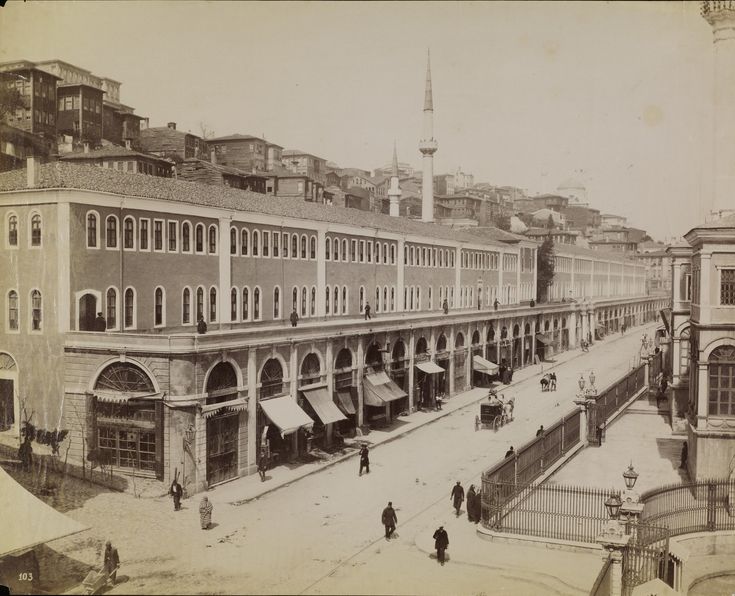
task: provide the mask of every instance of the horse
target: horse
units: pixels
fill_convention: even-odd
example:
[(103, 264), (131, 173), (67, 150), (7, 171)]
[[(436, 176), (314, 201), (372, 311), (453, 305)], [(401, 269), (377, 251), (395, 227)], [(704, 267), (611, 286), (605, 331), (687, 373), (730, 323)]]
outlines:
[(508, 401), (503, 404), (503, 410), (507, 420), (512, 421), (513, 419), (514, 401), (514, 397), (511, 397)]
[(542, 376), (540, 380), (541, 388), (542, 391), (548, 391), (550, 380), (548, 373), (547, 375)]

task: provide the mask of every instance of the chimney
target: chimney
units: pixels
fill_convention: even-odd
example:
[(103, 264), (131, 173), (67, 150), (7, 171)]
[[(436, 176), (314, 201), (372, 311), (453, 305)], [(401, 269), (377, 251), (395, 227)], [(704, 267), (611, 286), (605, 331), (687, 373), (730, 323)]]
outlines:
[(168, 122), (167, 125), (168, 128), (174, 130), (176, 130), (176, 123), (174, 122)]
[(84, 153), (89, 153), (90, 151), (90, 144), (89, 142), (85, 142), (83, 143)]
[(34, 188), (39, 185), (41, 160), (37, 157), (27, 157), (27, 188)]
[(131, 150), (132, 150), (132, 140), (128, 138), (129, 139), (125, 139), (125, 145), (126, 149)]
[(216, 152), (214, 148), (210, 150), (210, 159), (211, 163), (216, 165), (217, 163), (217, 161)]

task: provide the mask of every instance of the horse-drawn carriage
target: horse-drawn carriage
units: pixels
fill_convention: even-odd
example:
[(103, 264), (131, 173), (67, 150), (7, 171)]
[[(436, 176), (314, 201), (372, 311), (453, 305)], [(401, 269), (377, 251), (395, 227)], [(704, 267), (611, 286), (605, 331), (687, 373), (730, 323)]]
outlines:
[(496, 393), (491, 390), (488, 396), (488, 402), (480, 403), (480, 415), (476, 417), (475, 424), (477, 430), (481, 427), (490, 427), (497, 431), (498, 428), (513, 420), (514, 397), (506, 401), (498, 397)]

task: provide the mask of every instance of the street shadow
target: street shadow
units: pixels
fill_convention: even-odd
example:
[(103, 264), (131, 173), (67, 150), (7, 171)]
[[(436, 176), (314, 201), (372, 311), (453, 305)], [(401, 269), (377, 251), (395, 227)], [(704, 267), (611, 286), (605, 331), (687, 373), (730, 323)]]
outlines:
[(42, 593), (55, 594), (62, 594), (79, 586), (90, 571), (97, 571), (99, 567), (94, 567), (57, 551), (45, 545), (39, 545), (35, 550), (38, 560), (41, 579), (39, 587)]
[(657, 438), (656, 443), (658, 452), (661, 459), (669, 461), (672, 469), (680, 469), (681, 455), (682, 448), (685, 441), (677, 438)]
[[(438, 561), (437, 553), (435, 552), (430, 552), (428, 556), (430, 560)], [(446, 562), (450, 561), (450, 556), (448, 551), (445, 551), (444, 555), (445, 561)]]
[(218, 527), (219, 525), (219, 524), (215, 522), (211, 522), (208, 528), (207, 527), (207, 531), (210, 531)]

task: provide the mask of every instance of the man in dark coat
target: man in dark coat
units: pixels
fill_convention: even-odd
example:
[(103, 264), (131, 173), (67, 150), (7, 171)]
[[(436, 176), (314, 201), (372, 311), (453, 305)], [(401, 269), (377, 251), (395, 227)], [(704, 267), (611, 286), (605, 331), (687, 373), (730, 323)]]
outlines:
[(207, 325), (203, 318), (203, 317), (200, 316), (198, 320), (197, 327), (197, 332), (200, 334), (205, 334), (207, 331)]
[(173, 498), (175, 511), (179, 511), (181, 507), (181, 500), (183, 493), (183, 489), (176, 479), (174, 479), (169, 492)]
[(445, 529), (441, 525), (435, 532), (433, 536), (435, 542), (435, 546), (437, 553), (437, 559), (440, 564), (444, 566), (445, 560), (445, 551), (448, 547), (449, 544), (448, 535)]
[(364, 307), (364, 316), (365, 320), (371, 319), (371, 308), (369, 302), (366, 302), (365, 306)]
[(512, 445), (507, 452), (506, 451), (505, 458), (507, 458), (512, 457), (515, 453), (514, 448)]
[(258, 472), (263, 483), (266, 479), (266, 472), (268, 468), (268, 458), (265, 449), (262, 449), (260, 455), (258, 463)]
[(684, 441), (681, 452), (681, 459), (680, 466), (678, 466), (682, 469), (686, 469), (687, 467), (688, 455), (688, 442)]
[(363, 445), (360, 451), (360, 459), (359, 476), (361, 476), (364, 468), (368, 474), (369, 472), (369, 451), (367, 445), (363, 444)]
[(110, 541), (108, 540), (105, 547), (103, 568), (104, 572), (108, 574), (110, 582), (114, 585), (116, 581), (116, 573), (120, 565), (119, 557), (117, 549), (112, 546)]
[(444, 314), (448, 314), (449, 310), (449, 305), (447, 299), (444, 299), (442, 307), (443, 309)]
[(457, 481), (451, 492), (450, 499), (452, 499), (454, 507), (456, 511), (456, 515), (459, 516), (461, 506), (464, 500), (464, 490), (461, 485), (460, 481)]
[(494, 310), (498, 311), (499, 302), (500, 301), (496, 298), (494, 301)]
[(94, 324), (94, 330), (98, 332), (102, 332), (106, 331), (106, 321), (103, 316), (102, 312), (98, 312)]
[(392, 502), (388, 502), (387, 506), (382, 513), (381, 520), (385, 528), (385, 537), (388, 541), (394, 531), (397, 524), (397, 517), (395, 511), (392, 506)]
[(299, 318), (295, 305), (290, 316), (290, 320), (292, 327), (296, 327), (299, 319)]
[(32, 469), (33, 458), (32, 454), (33, 452), (30, 435), (26, 434), (22, 443), (18, 450), (18, 458), (21, 462), (22, 467), (25, 471)]

